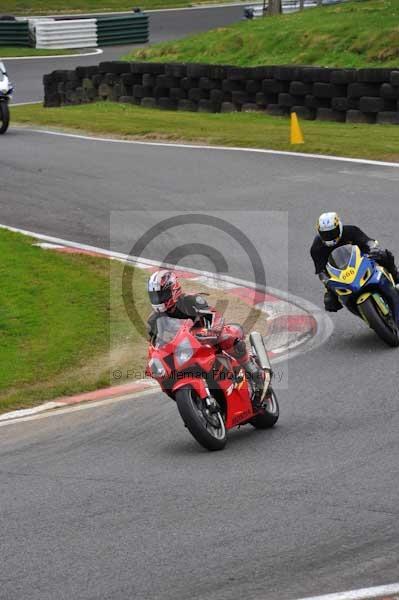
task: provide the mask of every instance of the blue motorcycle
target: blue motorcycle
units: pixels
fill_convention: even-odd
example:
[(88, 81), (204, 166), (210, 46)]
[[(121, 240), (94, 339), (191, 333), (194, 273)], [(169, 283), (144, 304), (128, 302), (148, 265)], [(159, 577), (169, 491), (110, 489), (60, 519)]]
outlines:
[(13, 87), (10, 82), (4, 65), (0, 60), (0, 134), (4, 134), (7, 130), (9, 125), (10, 116), (9, 115), (9, 102), (12, 96), (13, 91)]
[(348, 244), (337, 248), (330, 254), (327, 266), (329, 278), (326, 282), (326, 287), (337, 295), (342, 305), (356, 315), (361, 317), (376, 333), (384, 342), (393, 347), (399, 346), (399, 293), (392, 276), (387, 270), (366, 254), (362, 254), (358, 246)]

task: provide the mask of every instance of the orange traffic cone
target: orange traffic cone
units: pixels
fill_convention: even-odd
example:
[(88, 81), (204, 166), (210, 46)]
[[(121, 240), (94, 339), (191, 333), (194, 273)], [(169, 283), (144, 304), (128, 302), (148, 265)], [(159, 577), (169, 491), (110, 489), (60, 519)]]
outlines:
[(291, 112), (291, 119), (290, 138), (291, 144), (303, 144), (304, 140), (303, 136), (297, 115), (294, 111), (292, 114)]

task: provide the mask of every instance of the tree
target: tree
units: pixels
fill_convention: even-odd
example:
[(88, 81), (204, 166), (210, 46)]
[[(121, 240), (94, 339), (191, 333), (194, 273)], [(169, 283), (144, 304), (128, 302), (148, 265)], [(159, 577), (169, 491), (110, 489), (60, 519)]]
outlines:
[(269, 0), (268, 9), (268, 13), (269, 15), (273, 15), (280, 14), (282, 11), (281, 0)]

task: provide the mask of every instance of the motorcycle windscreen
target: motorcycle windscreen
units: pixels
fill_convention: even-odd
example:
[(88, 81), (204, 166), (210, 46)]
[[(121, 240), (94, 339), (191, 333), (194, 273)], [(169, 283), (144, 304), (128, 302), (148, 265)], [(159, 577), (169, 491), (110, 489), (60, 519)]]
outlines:
[(179, 332), (181, 328), (186, 322), (186, 320), (179, 319), (166, 316), (162, 316), (156, 319), (156, 337), (155, 346), (160, 348), (164, 346), (173, 341)]
[(346, 269), (351, 266), (352, 260), (352, 255), (356, 260), (356, 251), (354, 246), (348, 244), (337, 248), (333, 250), (329, 256), (328, 262), (332, 267), (341, 271)]

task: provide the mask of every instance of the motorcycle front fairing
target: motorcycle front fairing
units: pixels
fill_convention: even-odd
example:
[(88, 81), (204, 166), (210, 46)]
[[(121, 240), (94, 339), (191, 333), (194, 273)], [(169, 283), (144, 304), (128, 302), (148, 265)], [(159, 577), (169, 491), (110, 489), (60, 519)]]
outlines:
[(183, 320), (162, 316), (157, 321), (158, 334), (155, 343), (149, 349), (149, 361), (147, 369), (147, 374), (156, 379), (167, 394), (172, 397), (179, 388), (189, 385), (193, 388), (201, 399), (209, 398), (209, 390), (207, 386), (207, 374), (212, 368), (216, 356), (209, 351), (209, 347), (204, 347), (191, 332), (194, 323), (191, 319)]
[(220, 398), (227, 429), (249, 421), (254, 415), (251, 399), (252, 390), (248, 381), (244, 370), (235, 359), (226, 354), (216, 354), (216, 349), (214, 345), (198, 340), (192, 332), (193, 323), (190, 319), (183, 321), (166, 317), (160, 317), (157, 321), (159, 329), (159, 333), (155, 342), (149, 349), (149, 361), (146, 373), (157, 380), (164, 392), (173, 398), (178, 389), (188, 386), (192, 387), (201, 399), (205, 400), (211, 396)]
[(361, 290), (362, 294), (357, 296), (357, 303), (358, 305), (372, 295), (375, 302), (382, 313), (384, 313), (386, 309), (386, 302), (391, 312), (397, 325), (399, 325), (399, 294), (392, 277), (383, 267), (374, 263), (374, 272), (368, 281), (366, 286)]
[(236, 379), (227, 383), (219, 382), (220, 387), (224, 387), (224, 392), (228, 400), (225, 420), (227, 429), (230, 429), (238, 425), (248, 422), (254, 415), (253, 407), (251, 399), (252, 389), (247, 379), (247, 377), (243, 368), (241, 368)]
[(371, 259), (359, 256), (356, 252), (352, 254), (351, 259), (347, 266), (342, 269), (334, 268), (329, 263), (328, 269), (331, 279), (328, 280), (327, 287), (337, 295), (341, 303), (349, 309), (353, 313), (359, 315), (356, 299), (358, 294), (364, 291), (364, 285), (372, 277), (375, 267), (375, 263)]
[[(327, 267), (330, 277), (327, 283), (327, 288), (336, 293), (341, 303), (353, 313), (361, 317), (359, 309), (359, 305), (372, 295), (375, 302), (381, 311), (384, 305), (387, 301), (391, 311), (395, 318), (397, 323), (399, 323), (399, 295), (394, 284), (392, 277), (386, 270), (369, 257), (361, 254), (360, 250), (357, 246), (353, 246), (351, 250), (350, 260), (340, 268), (335, 268), (329, 263)], [(343, 246), (341, 250), (346, 249)]]
[(12, 97), (13, 87), (8, 78), (7, 72), (3, 63), (0, 60), (0, 98), (9, 99)]
[(228, 429), (240, 424), (244, 423), (254, 416), (251, 398), (253, 393), (251, 385), (248, 380), (244, 369), (235, 358), (224, 352), (216, 355), (216, 361), (213, 367), (212, 376), (212, 380), (209, 384), (212, 395), (216, 398), (223, 409), (226, 427)]

